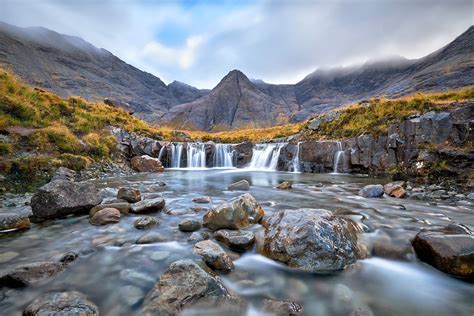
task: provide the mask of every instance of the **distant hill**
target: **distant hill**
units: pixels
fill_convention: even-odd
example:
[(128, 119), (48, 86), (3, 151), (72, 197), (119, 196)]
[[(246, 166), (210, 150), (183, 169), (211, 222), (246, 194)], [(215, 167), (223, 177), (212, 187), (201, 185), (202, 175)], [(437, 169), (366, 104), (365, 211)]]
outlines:
[(0, 22), (0, 66), (9, 69), (29, 83), (52, 91), (63, 97), (76, 95), (92, 101), (110, 99), (141, 117), (151, 121), (160, 117), (176, 104), (192, 101), (203, 96), (206, 92), (187, 85), (175, 82), (168, 86), (158, 78), (151, 74), (142, 71), (124, 62), (105, 49), (100, 49), (78, 37), (60, 34), (41, 27), (21, 28)]

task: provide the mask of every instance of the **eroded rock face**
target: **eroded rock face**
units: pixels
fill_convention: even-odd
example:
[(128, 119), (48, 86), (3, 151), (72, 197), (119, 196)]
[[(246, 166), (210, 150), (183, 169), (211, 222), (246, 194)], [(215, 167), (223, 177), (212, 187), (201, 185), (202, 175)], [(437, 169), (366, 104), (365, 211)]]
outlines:
[(382, 185), (378, 184), (374, 185), (367, 185), (362, 188), (359, 192), (359, 195), (366, 198), (378, 198), (383, 196), (384, 192), (384, 188)]
[(225, 244), (226, 246), (235, 251), (242, 252), (250, 250), (253, 248), (255, 241), (255, 236), (251, 231), (232, 230), (222, 229), (215, 232), (214, 235), (215, 239)]
[(185, 309), (202, 302), (216, 303), (232, 299), (232, 297), (217, 276), (212, 276), (192, 260), (189, 259), (173, 262), (163, 274), (148, 295), (144, 302), (144, 314), (176, 315)]
[(208, 211), (203, 218), (203, 226), (204, 226), (214, 231), (220, 229), (237, 229), (244, 228), (253, 223), (257, 223), (264, 217), (264, 211), (260, 205), (251, 194), (245, 194), (226, 202), (225, 202), (215, 208)]
[(248, 191), (250, 187), (250, 185), (248, 181), (246, 180), (240, 180), (240, 181), (233, 183), (228, 186), (228, 190), (233, 191)]
[(71, 291), (61, 292), (55, 291), (41, 295), (26, 307), (23, 315), (27, 316), (44, 315), (81, 315), (94, 316), (99, 315), (99, 308), (83, 294), (79, 292)]
[(327, 210), (321, 209), (299, 209), (297, 210), (284, 210), (276, 212), (266, 219), (264, 224), (265, 228), (263, 247), (263, 254), (272, 259), (285, 263), (289, 266), (307, 271), (340, 270), (363, 256), (357, 244), (358, 235), (359, 231), (355, 223), (348, 219), (337, 217)]
[(104, 209), (97, 211), (89, 220), (92, 225), (100, 226), (103, 225), (112, 224), (120, 222), (120, 212), (118, 209), (112, 208), (104, 208)]
[(196, 243), (193, 248), (193, 252), (199, 255), (208, 266), (215, 270), (223, 272), (230, 272), (234, 267), (232, 260), (222, 248), (220, 245), (210, 240), (205, 240)]
[(413, 247), (419, 259), (446, 273), (459, 277), (466, 278), (470, 280), (474, 280), (474, 236), (466, 234), (444, 234), (436, 232), (420, 232), (415, 237), (412, 242)]
[(27, 215), (26, 214), (8, 213), (0, 213), (0, 231), (11, 230), (16, 230), (29, 228), (31, 224), (29, 219)]
[(131, 164), (132, 169), (139, 172), (163, 172), (164, 170), (163, 166), (160, 160), (156, 158), (151, 157), (147, 155), (144, 155), (140, 156), (136, 156), (132, 158), (130, 162)]
[(145, 200), (132, 204), (131, 207), (130, 211), (131, 213), (140, 214), (150, 213), (154, 212), (158, 212), (162, 210), (165, 206), (165, 200), (161, 197), (160, 197), (153, 199)]
[(38, 262), (34, 263), (22, 265), (0, 276), (0, 288), (2, 286), (15, 288), (20, 287), (24, 287), (38, 282), (51, 277), (63, 271), (65, 266), (59, 262)]
[(62, 217), (72, 214), (86, 213), (93, 207), (101, 203), (102, 199), (99, 197), (98, 192), (94, 184), (87, 182), (74, 182), (63, 180), (54, 180), (43, 186), (33, 195), (31, 202), (32, 211), (34, 216), (40, 219), (46, 219)]
[(130, 203), (135, 203), (141, 201), (141, 194), (139, 190), (128, 188), (120, 188), (118, 191), (117, 195), (117, 199), (121, 199), (126, 201)]

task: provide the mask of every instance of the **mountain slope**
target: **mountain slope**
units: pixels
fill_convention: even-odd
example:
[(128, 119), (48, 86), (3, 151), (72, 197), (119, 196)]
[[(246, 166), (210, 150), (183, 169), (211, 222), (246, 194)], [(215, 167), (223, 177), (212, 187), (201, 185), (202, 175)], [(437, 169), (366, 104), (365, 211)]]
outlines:
[(207, 95), (193, 102), (176, 106), (163, 118), (175, 127), (185, 129), (214, 130), (232, 129), (246, 127), (260, 127), (288, 123), (288, 117), (297, 109), (293, 106), (277, 100), (257, 89), (243, 73), (237, 70), (233, 70), (226, 75), (214, 89)]
[(97, 48), (78, 37), (60, 34), (41, 27), (21, 28), (0, 22), (0, 65), (11, 70), (28, 83), (51, 90), (62, 97), (68, 97), (74, 95), (80, 96), (90, 100), (102, 100), (106, 98), (119, 101), (115, 103), (122, 105), (139, 116), (151, 121), (162, 115), (175, 105), (181, 103), (191, 101), (203, 96), (206, 92), (187, 85), (176, 90), (172, 85), (168, 86), (158, 78), (148, 73), (142, 71), (124, 62), (106, 50)]

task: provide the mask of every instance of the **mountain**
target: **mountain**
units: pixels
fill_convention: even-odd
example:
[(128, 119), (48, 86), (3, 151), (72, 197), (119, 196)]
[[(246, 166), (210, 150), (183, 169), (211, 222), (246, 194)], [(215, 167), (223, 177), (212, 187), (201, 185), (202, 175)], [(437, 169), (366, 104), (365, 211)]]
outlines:
[(297, 108), (289, 106), (282, 100), (275, 99), (256, 88), (248, 78), (241, 72), (237, 70), (233, 70), (226, 75), (215, 88), (210, 91), (207, 95), (195, 101), (173, 107), (170, 111), (163, 119), (175, 127), (185, 129), (213, 130), (232, 129), (246, 127), (259, 127), (284, 124), (288, 122), (288, 118)]
[(21, 28), (0, 22), (0, 66), (11, 70), (28, 83), (53, 91), (62, 97), (68, 97), (73, 95), (80, 96), (90, 101), (101, 101), (106, 98), (113, 104), (123, 106), (137, 115), (149, 121), (153, 121), (160, 117), (176, 104), (192, 101), (204, 96), (206, 92), (184, 84), (173, 83), (168, 86), (158, 78), (151, 74), (142, 71), (124, 62), (105, 49), (100, 49), (78, 37), (60, 34), (41, 27)]

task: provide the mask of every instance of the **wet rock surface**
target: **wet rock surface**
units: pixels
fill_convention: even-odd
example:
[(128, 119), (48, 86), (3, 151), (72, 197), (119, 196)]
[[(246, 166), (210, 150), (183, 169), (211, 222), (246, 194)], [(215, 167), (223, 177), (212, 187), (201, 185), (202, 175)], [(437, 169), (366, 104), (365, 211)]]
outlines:
[(118, 191), (117, 195), (117, 199), (121, 199), (126, 201), (130, 203), (135, 203), (141, 201), (141, 194), (139, 190), (128, 188), (120, 188)]
[(199, 230), (202, 226), (202, 225), (201, 221), (193, 219), (184, 219), (178, 223), (178, 228), (180, 231), (187, 232), (193, 232)]
[(287, 190), (292, 188), (292, 183), (288, 181), (285, 181), (276, 186), (277, 189), (283, 190)]
[(262, 304), (262, 310), (266, 313), (277, 316), (294, 316), (303, 315), (304, 311), (302, 306), (294, 302), (280, 301), (265, 299)]
[(94, 184), (87, 182), (74, 182), (63, 180), (55, 180), (38, 189), (38, 191), (32, 196), (31, 205), (33, 214), (36, 218), (45, 219), (63, 217), (71, 214), (86, 213), (93, 207), (101, 203), (102, 199), (98, 196), (98, 192)]
[(206, 196), (207, 197), (197, 197), (192, 199), (192, 202), (200, 204), (204, 204), (211, 203), (212, 201), (210, 197)]
[(365, 186), (359, 191), (359, 195), (366, 198), (378, 198), (383, 196), (384, 192), (384, 188), (382, 185), (378, 184), (374, 185), (369, 185)]
[(248, 181), (246, 180), (240, 180), (240, 181), (230, 184), (227, 189), (231, 191), (247, 191), (250, 189), (250, 185)]
[(129, 203), (125, 202), (121, 202), (117, 203), (114, 203), (102, 204), (92, 207), (89, 212), (89, 216), (92, 216), (97, 212), (103, 209), (108, 208), (114, 208), (119, 210), (121, 214), (126, 215), (130, 212), (131, 206)]
[(114, 224), (120, 222), (120, 216), (121, 218), (120, 212), (118, 209), (112, 208), (105, 208), (98, 211), (90, 218), (90, 222), (92, 225), (101, 226), (101, 225)]
[(13, 230), (17, 230), (29, 228), (31, 224), (29, 218), (26, 214), (6, 213), (0, 213), (0, 231)]
[(220, 245), (210, 240), (205, 240), (199, 242), (195, 244), (193, 248), (193, 252), (199, 255), (206, 264), (213, 269), (222, 272), (230, 272), (234, 267), (232, 260), (222, 248)]
[(208, 211), (203, 218), (203, 226), (204, 226), (212, 230), (225, 229), (237, 229), (244, 228), (251, 224), (260, 222), (264, 215), (264, 210), (251, 194), (245, 194), (226, 202), (225, 202), (215, 208)]
[(137, 239), (136, 244), (150, 244), (154, 243), (165, 242), (169, 241), (168, 238), (159, 233), (152, 232), (144, 235), (143, 235)]
[(159, 224), (159, 220), (157, 218), (150, 216), (144, 216), (135, 220), (134, 225), (135, 228), (140, 229), (148, 229), (153, 227)]
[(255, 241), (255, 234), (249, 231), (235, 230), (222, 229), (214, 232), (214, 237), (216, 240), (221, 242), (231, 249), (238, 252), (242, 252), (250, 250), (253, 248)]
[(298, 210), (291, 210), (277, 211), (264, 222), (265, 230), (263, 244), (263, 254), (272, 259), (283, 262), (292, 267), (307, 271), (341, 270), (361, 257), (361, 252), (357, 244), (359, 230), (351, 220), (334, 216), (331, 212), (321, 209), (300, 209)]
[(145, 299), (143, 311), (145, 314), (150, 313), (156, 313), (162, 315), (177, 315), (182, 311), (204, 301), (216, 304), (221, 301), (231, 300), (231, 296), (223, 284), (217, 276), (212, 276), (192, 260), (186, 259), (173, 262), (168, 268), (160, 277), (158, 281)]
[(421, 232), (416, 235), (412, 242), (413, 247), (419, 259), (446, 273), (459, 277), (466, 278), (474, 282), (474, 236), (466, 234), (444, 234), (436, 232)]
[(131, 213), (140, 214), (144, 214), (149, 213), (158, 212), (164, 209), (165, 205), (165, 201), (163, 198), (159, 197), (157, 198), (148, 200), (144, 200), (133, 204), (132, 203), (130, 211)]
[(0, 276), (0, 288), (2, 286), (15, 288), (20, 287), (24, 287), (52, 277), (64, 270), (64, 264), (57, 262), (39, 262), (35, 263), (27, 264), (19, 266), (8, 272)]
[(62, 292), (56, 291), (43, 294), (38, 297), (26, 307), (23, 315), (28, 316), (53, 315), (81, 315), (94, 316), (99, 315), (99, 308), (83, 294), (75, 291), (70, 291)]

